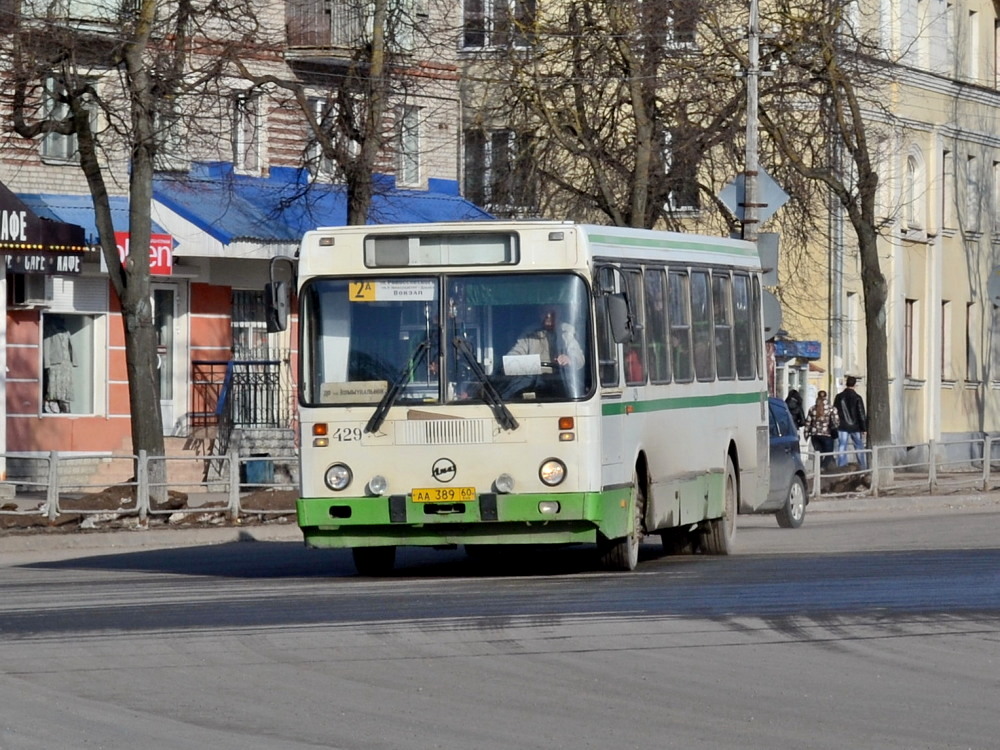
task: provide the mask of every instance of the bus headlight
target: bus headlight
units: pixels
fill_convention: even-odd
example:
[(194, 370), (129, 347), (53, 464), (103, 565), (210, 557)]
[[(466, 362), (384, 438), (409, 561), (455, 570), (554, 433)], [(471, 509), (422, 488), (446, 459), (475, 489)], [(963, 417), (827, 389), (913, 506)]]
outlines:
[(368, 489), (370, 494), (374, 496), (381, 496), (387, 491), (387, 479), (381, 475), (375, 475), (368, 481)]
[(325, 484), (333, 491), (341, 491), (350, 485), (353, 477), (351, 470), (347, 465), (340, 463), (335, 463), (326, 470), (324, 477)]
[(560, 460), (552, 458), (545, 461), (541, 464), (539, 471), (539, 477), (544, 484), (548, 486), (555, 486), (561, 483), (565, 479), (566, 473), (566, 467)]

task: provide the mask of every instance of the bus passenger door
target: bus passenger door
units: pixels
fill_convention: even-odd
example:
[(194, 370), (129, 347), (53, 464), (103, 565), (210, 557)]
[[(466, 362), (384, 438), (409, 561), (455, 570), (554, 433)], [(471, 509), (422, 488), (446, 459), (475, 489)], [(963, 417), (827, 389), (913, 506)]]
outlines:
[(619, 346), (613, 339), (606, 296), (600, 297), (595, 302), (598, 370), (601, 398), (602, 485), (606, 487), (631, 481), (631, 473), (623, 470), (624, 425), (625, 421), (624, 392), (620, 383)]

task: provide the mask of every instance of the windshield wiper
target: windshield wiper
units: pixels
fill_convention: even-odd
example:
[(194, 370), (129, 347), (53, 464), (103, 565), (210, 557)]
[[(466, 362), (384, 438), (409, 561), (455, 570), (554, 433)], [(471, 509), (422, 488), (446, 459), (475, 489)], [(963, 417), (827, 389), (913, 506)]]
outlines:
[(514, 430), (518, 428), (519, 424), (504, 402), (502, 397), (490, 380), (487, 374), (476, 358), (465, 338), (457, 335), (452, 342), (453, 346), (465, 359), (470, 368), (482, 386), (482, 393), (483, 399), (491, 408), (500, 427), (507, 430)]
[(372, 433), (378, 430), (384, 422), (389, 410), (394, 404), (405, 387), (413, 377), (414, 372), (423, 360), (430, 348), (429, 340), (424, 340), (417, 347), (405, 364), (403, 368), (383, 396), (365, 427), (365, 433)]

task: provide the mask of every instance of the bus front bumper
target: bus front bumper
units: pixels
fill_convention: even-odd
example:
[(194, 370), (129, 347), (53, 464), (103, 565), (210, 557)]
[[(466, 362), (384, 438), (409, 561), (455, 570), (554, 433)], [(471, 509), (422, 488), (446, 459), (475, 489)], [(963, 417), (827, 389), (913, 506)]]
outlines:
[(450, 503), (415, 502), (410, 494), (384, 497), (323, 498), (302, 498), (297, 501), (297, 517), (308, 547), (343, 548), (386, 545), (409, 546), (437, 546), (459, 544), (556, 544), (595, 543), (599, 532), (608, 539), (624, 537), (628, 532), (630, 488), (604, 492), (519, 494), (480, 493), (474, 501)]

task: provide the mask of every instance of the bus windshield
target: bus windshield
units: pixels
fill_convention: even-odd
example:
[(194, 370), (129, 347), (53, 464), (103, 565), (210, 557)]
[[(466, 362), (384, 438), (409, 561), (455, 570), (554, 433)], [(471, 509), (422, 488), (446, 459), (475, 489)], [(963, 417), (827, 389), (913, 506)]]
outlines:
[[(573, 273), (521, 274), (505, 273), (455, 276), (390, 276), (347, 279), (325, 277), (312, 279), (302, 288), (302, 401), (309, 405), (377, 405), (482, 402), (497, 394), (504, 402), (576, 400), (592, 392), (594, 371), (587, 283)], [(391, 403), (382, 403), (391, 388)]]

